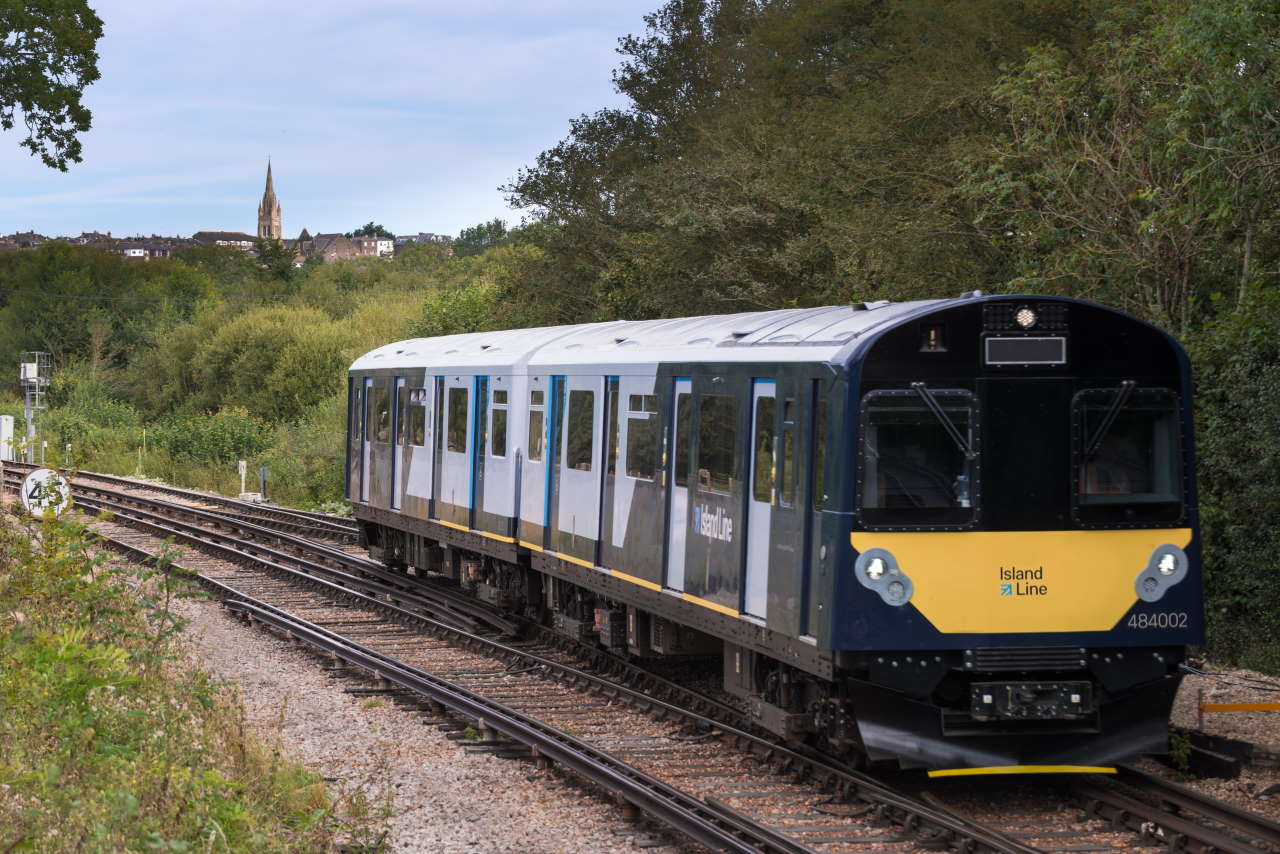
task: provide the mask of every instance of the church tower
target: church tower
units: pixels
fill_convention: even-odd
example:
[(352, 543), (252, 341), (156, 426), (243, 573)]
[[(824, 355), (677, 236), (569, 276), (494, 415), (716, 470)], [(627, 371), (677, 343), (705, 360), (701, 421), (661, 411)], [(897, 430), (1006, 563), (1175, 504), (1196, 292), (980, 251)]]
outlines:
[(268, 165), (264, 195), (258, 209), (258, 222), (257, 235), (259, 239), (268, 240), (280, 240), (282, 236), (281, 217), (281, 208), (274, 191), (272, 178), (271, 165), (269, 160)]

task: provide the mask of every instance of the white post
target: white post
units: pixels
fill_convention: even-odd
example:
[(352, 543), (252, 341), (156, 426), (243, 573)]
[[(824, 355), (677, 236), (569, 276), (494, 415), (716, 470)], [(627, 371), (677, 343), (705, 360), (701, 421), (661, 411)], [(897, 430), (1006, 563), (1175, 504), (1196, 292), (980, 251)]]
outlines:
[(15, 460), (15, 455), (13, 445), (15, 418), (10, 415), (0, 415), (0, 460), (4, 460), (11, 461)]
[(247, 461), (241, 459), (238, 464), (238, 471), (240, 478), (241, 489), (239, 493), (244, 494), (246, 489)]

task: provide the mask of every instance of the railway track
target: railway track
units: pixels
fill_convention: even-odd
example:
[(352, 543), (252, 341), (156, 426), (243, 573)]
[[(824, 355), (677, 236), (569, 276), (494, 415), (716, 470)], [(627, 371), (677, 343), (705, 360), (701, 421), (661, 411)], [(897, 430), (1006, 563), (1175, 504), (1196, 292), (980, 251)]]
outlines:
[[(255, 520), (265, 526), (306, 536), (350, 544), (357, 542), (357, 526), (353, 520), (329, 514), (255, 503), (213, 494), (94, 472), (78, 472), (73, 478), (76, 485), (96, 484), (119, 490), (128, 489), (140, 492), (168, 496), (190, 505)], [(4, 461), (4, 471), (26, 474), (40, 466), (20, 462)]]
[[(310, 646), (332, 662), (374, 679), (379, 688), (438, 714), (445, 710), (473, 723), (484, 748), (533, 759), (557, 762), (687, 837), (717, 850), (769, 852), (950, 850), (1015, 852), (1111, 850), (1166, 845), (1174, 850), (1240, 853), (1280, 850), (1280, 827), (1187, 790), (1165, 788), (1155, 795), (1140, 771), (1125, 772), (1119, 781), (1092, 781), (1057, 789), (1080, 806), (1068, 814), (1019, 804), (1012, 817), (987, 815), (954, 803), (954, 788), (914, 792), (795, 751), (731, 725), (737, 710), (642, 675), (611, 674), (583, 671), (560, 645), (541, 635), (514, 640), (523, 627), (484, 606), (323, 543), (314, 543), (249, 519), (76, 481), (74, 498), (83, 509), (117, 514), (98, 532), (116, 549), (137, 560), (155, 560), (166, 537), (198, 547), (180, 562), (233, 612)], [(698, 711), (661, 697), (701, 705)]]

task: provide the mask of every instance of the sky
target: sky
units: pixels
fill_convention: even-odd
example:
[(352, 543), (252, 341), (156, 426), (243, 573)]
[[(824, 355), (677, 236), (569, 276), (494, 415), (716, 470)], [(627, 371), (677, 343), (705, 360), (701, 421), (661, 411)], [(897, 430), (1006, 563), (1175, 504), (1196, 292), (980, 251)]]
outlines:
[(158, 234), (188, 236), (199, 230), (254, 231), (269, 157), (282, 210), (283, 233), (348, 231), (374, 220), (397, 234), (423, 231), (455, 235), (464, 228), (499, 216), (514, 226), (521, 219), (497, 188), (568, 134), (570, 118), (624, 102), (611, 86), (618, 38), (643, 31), (643, 16), (661, 6), (662, 0), (370, 0), (360, 3), (282, 0), (88, 0), (105, 24), (99, 47), (101, 78), (84, 92), (94, 125), (83, 137), (83, 161), (63, 173), (47, 167), (21, 147), (22, 124), (0, 136), (0, 233), (31, 230), (54, 237), (96, 230), (122, 236)]

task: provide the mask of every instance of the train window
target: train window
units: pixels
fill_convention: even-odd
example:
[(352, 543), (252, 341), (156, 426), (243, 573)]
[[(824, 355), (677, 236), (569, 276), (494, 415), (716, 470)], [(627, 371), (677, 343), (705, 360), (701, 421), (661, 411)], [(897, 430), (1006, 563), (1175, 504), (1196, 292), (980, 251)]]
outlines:
[(738, 424), (738, 400), (731, 395), (703, 395), (700, 400), (698, 468), (698, 486), (704, 490), (732, 494), (734, 482), (734, 455), (737, 442)]
[(491, 428), (489, 438), (489, 452), (492, 457), (506, 457), (507, 433), (507, 421), (508, 413), (506, 407), (496, 407), (492, 409), (491, 420)]
[(682, 393), (677, 396), (675, 427), (676, 431), (675, 482), (677, 486), (687, 487), (690, 458), (690, 443), (691, 417), (690, 412), (691, 402), (689, 393)]
[(594, 392), (586, 390), (570, 390), (569, 395), (567, 422), (566, 464), (569, 468), (582, 471), (592, 470), (594, 439)]
[(794, 425), (784, 425), (782, 447), (781, 463), (778, 468), (778, 475), (781, 485), (780, 504), (786, 507), (793, 507), (795, 498), (795, 467), (794, 463), (795, 453)]
[(759, 502), (772, 503), (775, 471), (774, 449), (775, 437), (776, 398), (762, 396), (757, 398), (754, 418), (755, 424), (753, 490), (753, 498)]
[(542, 390), (530, 390), (530, 406), (541, 406), (545, 405), (545, 392)]
[(815, 511), (821, 512), (825, 505), (827, 497), (825, 490), (825, 464), (827, 437), (827, 400), (820, 400), (818, 404), (815, 430), (814, 481), (813, 505)]
[(656, 395), (648, 394), (630, 394), (628, 408), (631, 412), (657, 413), (657, 399)]
[(379, 380), (374, 383), (374, 411), (376, 419), (374, 440), (379, 443), (389, 443), (391, 428), (391, 390), (388, 380)]
[(656, 472), (656, 418), (649, 416), (627, 418), (626, 473), (629, 477), (650, 481), (654, 480)]
[(408, 424), (408, 389), (402, 385), (398, 388), (397, 413), (397, 432), (396, 434), (397, 444), (403, 445), (407, 442)]
[(777, 478), (780, 485), (779, 503), (785, 507), (794, 507), (796, 484), (795, 448), (795, 431), (796, 403), (795, 398), (789, 397), (783, 400), (783, 418), (781, 458), (777, 467)]
[(529, 415), (529, 430), (527, 447), (528, 459), (535, 462), (543, 460), (543, 448), (545, 436), (544, 409), (531, 409)]
[(448, 389), (447, 446), (449, 451), (465, 453), (467, 449), (467, 428), (469, 397), (469, 389), (456, 387)]
[(495, 405), (507, 405), (508, 395), (506, 390), (502, 389), (494, 389), (492, 392), (492, 403)]
[(421, 447), (426, 445), (426, 389), (412, 389), (410, 396), (408, 423), (408, 442), (415, 446)]
[(351, 432), (354, 442), (359, 442), (362, 438), (363, 415), (362, 386), (354, 386), (352, 391), (351, 414)]
[(1168, 390), (1136, 389), (1126, 392), (1114, 389), (1088, 389), (1077, 394), (1073, 404), (1076, 471), (1074, 478), (1078, 514), (1086, 521), (1105, 523), (1134, 523), (1180, 519), (1182, 499), (1178, 410), (1178, 397)]
[(608, 475), (616, 475), (617, 467), (617, 458), (620, 452), (619, 437), (619, 431), (622, 417), (619, 408), (619, 381), (617, 377), (610, 377), (607, 382), (607, 398), (608, 404), (606, 416), (609, 424), (609, 435), (606, 451), (607, 471)]
[[(915, 389), (870, 392), (863, 400), (863, 425), (861, 487), (861, 516), (868, 525), (955, 525), (973, 522), (975, 511), (972, 496), (976, 495), (977, 458), (965, 452), (976, 449), (977, 434), (972, 393), (962, 390), (934, 390), (929, 392), (937, 410)], [(955, 436), (965, 440), (963, 449)]]

